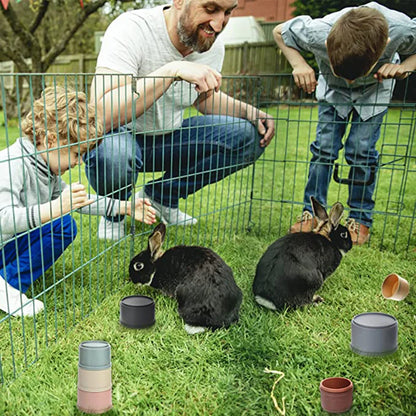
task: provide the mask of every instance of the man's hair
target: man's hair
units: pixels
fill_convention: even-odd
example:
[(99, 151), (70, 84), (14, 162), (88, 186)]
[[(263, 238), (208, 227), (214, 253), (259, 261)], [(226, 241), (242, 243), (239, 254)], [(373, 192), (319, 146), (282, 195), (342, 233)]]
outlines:
[(381, 56), (387, 44), (389, 27), (387, 22), (383, 14), (375, 9), (367, 7), (359, 7), (351, 10), (340, 17), (333, 26), (327, 38), (327, 49), (330, 62), (335, 75), (350, 80), (354, 80), (362, 76), (366, 75)]
[(56, 86), (46, 88), (42, 93), (42, 97), (34, 101), (31, 110), (22, 122), (22, 132), (37, 145), (42, 144), (47, 136), (56, 138), (60, 145), (71, 144), (79, 144), (83, 153), (90, 149), (94, 148), (98, 142), (97, 138), (103, 136), (103, 126), (97, 115), (95, 107), (87, 102), (86, 94)]

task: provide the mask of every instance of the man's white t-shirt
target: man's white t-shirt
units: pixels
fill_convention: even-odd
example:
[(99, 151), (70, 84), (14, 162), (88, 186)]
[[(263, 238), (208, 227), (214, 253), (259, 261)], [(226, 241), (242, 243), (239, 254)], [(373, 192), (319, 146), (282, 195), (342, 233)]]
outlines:
[[(175, 48), (169, 37), (163, 11), (167, 7), (171, 7), (166, 5), (148, 9), (143, 9), (125, 12), (113, 21), (106, 30), (99, 55), (97, 59), (97, 68), (102, 67), (124, 74), (131, 74), (136, 77), (142, 78), (171, 61), (182, 61), (195, 62), (208, 65), (219, 72), (222, 68), (225, 50), (222, 41), (218, 37), (210, 49), (203, 53), (194, 52), (185, 57)], [(177, 81), (140, 117), (136, 119), (136, 133), (158, 134), (180, 128), (183, 120), (183, 110), (193, 104), (198, 96), (194, 86), (184, 81)], [(149, 77), (145, 82), (153, 82), (154, 78)]]

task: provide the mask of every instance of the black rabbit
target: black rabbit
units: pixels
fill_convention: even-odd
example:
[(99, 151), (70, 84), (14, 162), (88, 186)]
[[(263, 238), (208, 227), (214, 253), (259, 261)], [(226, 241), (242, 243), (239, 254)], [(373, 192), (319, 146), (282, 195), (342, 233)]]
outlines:
[(185, 330), (191, 334), (202, 332), (209, 328), (214, 330), (221, 327), (227, 327), (239, 319), (239, 310), (242, 300), (242, 292), (235, 282), (231, 268), (224, 262), (222, 258), (209, 248), (197, 246), (177, 246), (163, 252), (161, 247), (165, 237), (166, 229), (164, 224), (160, 222), (155, 228), (148, 241), (148, 247), (133, 258), (130, 263), (129, 270), (130, 277), (133, 282), (149, 285), (160, 290), (166, 294), (177, 299), (179, 314), (185, 322)]
[(311, 201), (314, 215), (318, 222), (313, 232), (301, 232), (285, 235), (270, 245), (258, 263), (253, 284), (253, 291), (256, 301), (261, 305), (274, 310), (280, 310), (286, 307), (294, 307), (301, 306), (323, 300), (314, 294), (322, 285), (325, 279), (334, 272), (340, 263), (343, 255), (353, 247), (351, 237), (347, 228), (339, 224), (344, 209), (341, 203), (337, 202), (330, 210), (329, 217), (324, 207), (315, 198), (311, 197)]

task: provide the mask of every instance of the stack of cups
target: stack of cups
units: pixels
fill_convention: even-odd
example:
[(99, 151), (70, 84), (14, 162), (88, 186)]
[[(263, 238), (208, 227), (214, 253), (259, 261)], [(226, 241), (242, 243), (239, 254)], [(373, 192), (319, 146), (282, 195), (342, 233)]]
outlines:
[(84, 341), (79, 346), (78, 384), (78, 388), (77, 405), (78, 409), (86, 413), (100, 414), (112, 409), (112, 394), (111, 371), (111, 348), (110, 344), (104, 341)]

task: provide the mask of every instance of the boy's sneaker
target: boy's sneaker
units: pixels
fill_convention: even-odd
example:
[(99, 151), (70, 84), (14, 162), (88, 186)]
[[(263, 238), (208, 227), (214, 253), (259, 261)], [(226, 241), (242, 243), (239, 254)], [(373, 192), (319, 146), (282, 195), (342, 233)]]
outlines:
[(316, 228), (317, 222), (317, 221), (309, 211), (304, 211), (301, 217), (298, 218), (296, 223), (291, 226), (289, 231), (290, 233), (303, 232), (308, 232), (312, 231), (315, 226)]
[(197, 223), (197, 219), (181, 211), (177, 208), (173, 208), (165, 206), (155, 201), (144, 192), (144, 189), (141, 189), (138, 193), (134, 194), (136, 199), (141, 199), (145, 198), (149, 200), (156, 212), (156, 216), (158, 216), (162, 222), (168, 225), (194, 225)]
[(101, 218), (98, 229), (98, 239), (105, 239), (117, 241), (125, 237), (124, 220), (118, 222), (114, 222), (103, 217)]
[(0, 310), (1, 310), (13, 316), (24, 316), (31, 317), (39, 312), (44, 309), (44, 304), (40, 301), (36, 299), (28, 299), (26, 295), (22, 293), (18, 290), (13, 287), (4, 280), (2, 276), (0, 276)]
[(350, 233), (352, 241), (354, 245), (362, 245), (366, 243), (369, 239), (370, 235), (370, 231), (368, 227), (358, 222), (354, 219), (353, 218), (349, 218), (346, 223), (346, 225)]

